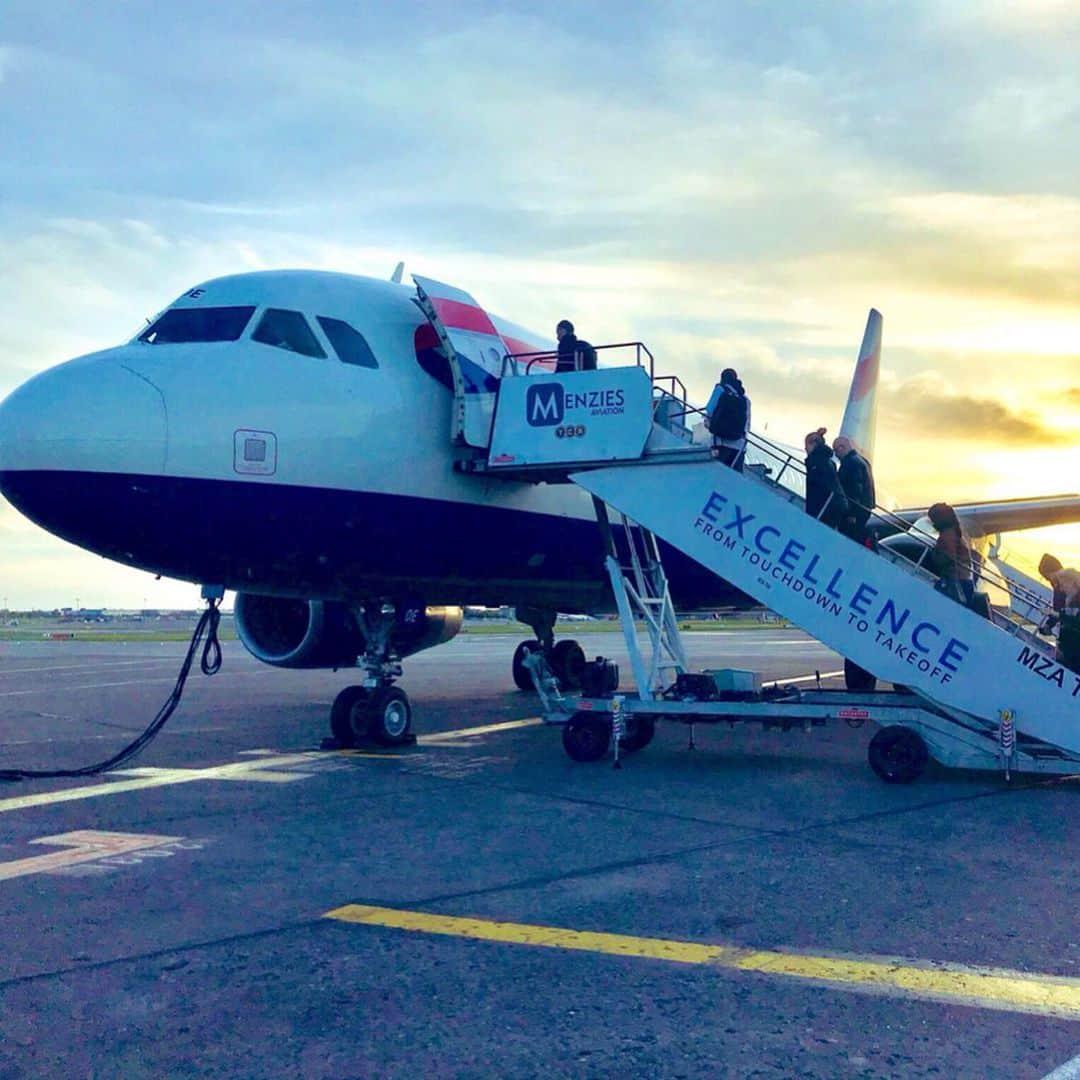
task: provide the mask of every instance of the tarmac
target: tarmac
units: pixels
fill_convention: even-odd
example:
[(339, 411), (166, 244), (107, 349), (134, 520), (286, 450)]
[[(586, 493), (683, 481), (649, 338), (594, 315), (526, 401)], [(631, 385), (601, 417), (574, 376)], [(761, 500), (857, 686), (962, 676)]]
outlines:
[[(1080, 1076), (1080, 929), (1075, 891), (1080, 835), (1080, 781), (964, 773), (932, 765), (914, 785), (884, 785), (865, 763), (872, 725), (787, 731), (697, 726), (694, 750), (682, 725), (659, 725), (654, 743), (622, 763), (575, 764), (563, 752), (558, 731), (540, 724), (536, 696), (513, 689), (509, 660), (520, 635), (467, 635), (404, 662), (418, 745), (400, 750), (320, 751), (332, 699), (356, 674), (269, 669), (228, 641), (219, 675), (192, 674), (180, 709), (138, 760), (103, 776), (0, 784), (0, 1080), (24, 1077), (978, 1077)], [(0, 642), (0, 767), (75, 767), (107, 758), (144, 728), (171, 690), (185, 647), (179, 643)], [(686, 638), (695, 667), (748, 667), (774, 679), (832, 677), (840, 659), (795, 629), (695, 633)], [(582, 634), (585, 650), (625, 661), (618, 634)]]

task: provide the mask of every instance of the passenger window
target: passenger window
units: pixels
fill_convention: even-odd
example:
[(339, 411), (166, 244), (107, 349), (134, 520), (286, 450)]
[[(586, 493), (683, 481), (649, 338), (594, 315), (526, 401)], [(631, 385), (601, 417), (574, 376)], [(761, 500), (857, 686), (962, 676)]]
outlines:
[(318, 316), (317, 320), (341, 360), (346, 363), (369, 368), (377, 368), (378, 364), (374, 355), (363, 336), (346, 322), (333, 318)]
[(312, 357), (325, 358), (326, 354), (318, 342), (304, 316), (300, 312), (271, 308), (266, 310), (252, 336), (255, 341)]

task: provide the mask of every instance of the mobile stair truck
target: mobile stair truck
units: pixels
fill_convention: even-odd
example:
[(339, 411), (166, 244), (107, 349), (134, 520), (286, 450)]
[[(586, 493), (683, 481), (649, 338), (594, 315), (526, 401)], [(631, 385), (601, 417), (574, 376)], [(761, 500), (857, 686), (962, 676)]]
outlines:
[[(475, 449), (456, 466), (483, 479), (575, 483), (591, 494), (607, 552), (605, 563), (629, 652), (637, 691), (619, 694), (611, 684), (577, 694), (561, 688), (539, 652), (528, 659), (547, 722), (562, 726), (564, 748), (581, 762), (645, 747), (659, 718), (688, 723), (753, 721), (804, 728), (837, 719), (881, 725), (868, 747), (871, 768), (888, 783), (913, 781), (932, 757), (946, 766), (1060, 774), (1080, 774), (1080, 676), (1056, 662), (1054, 644), (1036, 631), (1047, 613), (1039, 599), (999, 577), (992, 582), (996, 595), (1007, 589), (1011, 607), (972, 610), (934, 589), (936, 576), (894, 548), (866, 549), (806, 514), (801, 460), (752, 434), (744, 473), (714, 461), (711, 446), (693, 442), (687, 422), (695, 415), (677, 378), (656, 379), (649, 350), (632, 342), (634, 358), (628, 365), (559, 374), (533, 367), (536, 356), (506, 356), (498, 387), (483, 404), (462, 399), (455, 406), (456, 443)], [(659, 537), (870, 673), (900, 689), (884, 692), (775, 687), (763, 690), (752, 672), (689, 672), (657, 545)], [(453, 343), (441, 335), (453, 366)]]

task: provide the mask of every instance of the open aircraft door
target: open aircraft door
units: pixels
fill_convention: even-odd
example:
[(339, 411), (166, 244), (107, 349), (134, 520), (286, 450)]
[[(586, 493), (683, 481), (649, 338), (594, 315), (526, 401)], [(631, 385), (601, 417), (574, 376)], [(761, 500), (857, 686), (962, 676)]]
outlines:
[(433, 327), (449, 365), (454, 397), (451, 432), (452, 443), (487, 449), (490, 443), (492, 422), (504, 355), (511, 352), (484, 309), (467, 293), (444, 283), (413, 275), (417, 290), (416, 302)]

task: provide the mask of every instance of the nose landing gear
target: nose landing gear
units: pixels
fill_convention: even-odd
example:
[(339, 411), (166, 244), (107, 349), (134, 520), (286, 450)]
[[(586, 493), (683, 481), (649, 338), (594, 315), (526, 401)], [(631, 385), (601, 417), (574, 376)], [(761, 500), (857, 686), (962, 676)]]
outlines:
[(395, 625), (395, 609), (392, 604), (370, 604), (357, 605), (353, 613), (362, 632), (366, 647), (357, 664), (365, 670), (366, 676), (363, 684), (347, 686), (337, 696), (331, 708), (330, 726), (333, 739), (338, 747), (352, 747), (367, 740), (389, 747), (411, 744), (417, 741), (411, 731), (411, 706), (407, 694), (393, 683), (402, 673), (402, 667), (392, 648), (391, 635)]

